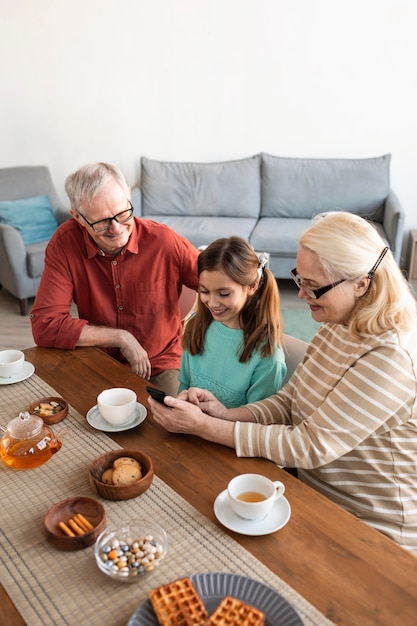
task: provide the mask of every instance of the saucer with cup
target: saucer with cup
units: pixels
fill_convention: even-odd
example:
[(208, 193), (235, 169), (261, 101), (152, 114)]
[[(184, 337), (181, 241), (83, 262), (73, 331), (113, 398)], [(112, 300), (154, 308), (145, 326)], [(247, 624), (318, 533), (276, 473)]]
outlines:
[(217, 518), (225, 527), (241, 534), (254, 535), (262, 535), (274, 532), (285, 526), (291, 516), (291, 510), (288, 500), (284, 497), (285, 485), (280, 481), (273, 481), (265, 476), (258, 474), (243, 474), (235, 477), (229, 482), (228, 486), (216, 499), (214, 506), (214, 511)]
[(97, 397), (97, 403), (87, 414), (87, 420), (95, 429), (111, 432), (116, 432), (129, 429), (138, 425), (146, 418), (147, 410), (142, 404), (138, 403), (136, 394), (133, 390), (126, 388), (111, 388), (102, 391)]
[(23, 381), (28, 378), (34, 373), (35, 369), (33, 365), (25, 360), (25, 355), (22, 351), (13, 349), (0, 350), (0, 384), (10, 384)]

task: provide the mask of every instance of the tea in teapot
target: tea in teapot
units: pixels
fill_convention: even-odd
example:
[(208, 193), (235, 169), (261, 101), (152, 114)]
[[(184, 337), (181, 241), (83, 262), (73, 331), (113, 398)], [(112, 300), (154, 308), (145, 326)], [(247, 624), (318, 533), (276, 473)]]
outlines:
[(19, 414), (19, 416), (11, 420), (6, 428), (0, 426), (0, 430), (4, 433), (0, 441), (0, 455), (4, 463), (9, 466), (18, 469), (28, 469), (38, 467), (50, 459), (61, 448), (62, 444), (57, 438), (50, 427), (43, 422), (42, 418), (24, 411)]

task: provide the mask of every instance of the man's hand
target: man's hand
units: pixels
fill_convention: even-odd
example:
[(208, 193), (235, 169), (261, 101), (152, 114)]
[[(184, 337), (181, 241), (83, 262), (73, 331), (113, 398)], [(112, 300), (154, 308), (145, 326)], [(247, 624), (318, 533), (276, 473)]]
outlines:
[(106, 327), (102, 327), (86, 324), (82, 330), (77, 345), (80, 346), (95, 346), (103, 348), (118, 348), (130, 365), (132, 372), (148, 380), (151, 378), (151, 365), (147, 353), (134, 336), (128, 331), (121, 329), (115, 329)]
[(128, 362), (130, 363), (132, 372), (148, 380), (151, 378), (151, 365), (147, 353), (135, 337), (126, 331), (126, 336), (120, 349), (121, 352)]

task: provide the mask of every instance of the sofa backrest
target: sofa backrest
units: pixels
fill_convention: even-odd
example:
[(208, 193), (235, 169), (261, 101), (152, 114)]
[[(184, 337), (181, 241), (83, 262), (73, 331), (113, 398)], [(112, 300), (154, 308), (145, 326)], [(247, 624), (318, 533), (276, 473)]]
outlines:
[(382, 222), (384, 211), (384, 204), (390, 190), (390, 154), (375, 158), (355, 159), (310, 159), (277, 157), (262, 152), (261, 157), (261, 196), (262, 200), (261, 217), (310, 218), (319, 213), (327, 211), (348, 211), (371, 219), (375, 222)]
[(152, 160), (142, 156), (141, 166), (142, 215), (149, 217), (154, 216), (207, 216), (230, 217), (259, 217), (261, 205), (260, 154), (245, 159), (214, 163), (167, 162)]

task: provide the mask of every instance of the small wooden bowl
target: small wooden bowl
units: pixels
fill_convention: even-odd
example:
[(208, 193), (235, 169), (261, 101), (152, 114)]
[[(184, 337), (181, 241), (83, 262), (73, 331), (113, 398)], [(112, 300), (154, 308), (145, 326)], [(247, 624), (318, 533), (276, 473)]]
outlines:
[[(103, 504), (93, 498), (80, 496), (78, 497), (72, 497), (59, 502), (50, 508), (46, 514), (44, 520), (45, 533), (48, 541), (57, 549), (68, 551), (73, 551), (83, 549), (95, 543), (97, 538), (106, 526), (106, 512)], [(67, 536), (63, 530), (59, 527), (59, 522), (64, 522), (68, 528), (68, 521), (78, 514), (80, 514), (93, 525), (94, 529), (79, 535), (72, 537)]]
[[(68, 412), (68, 404), (63, 398), (59, 397), (45, 397), (31, 403), (28, 410), (30, 414), (39, 415), (43, 420), (45, 424), (51, 425), (55, 424), (63, 420), (67, 416)], [(42, 403), (49, 404), (52, 402), (57, 402), (63, 409), (50, 415), (45, 415), (41, 413), (35, 412), (36, 407), (38, 407)]]
[[(145, 492), (150, 486), (152, 482), (154, 473), (152, 460), (149, 456), (142, 452), (134, 449), (120, 449), (107, 452), (96, 459), (90, 464), (89, 473), (89, 478), (90, 484), (97, 494), (103, 498), (109, 500), (126, 500), (134, 498)], [(113, 485), (102, 482), (102, 475), (105, 470), (112, 468), (115, 460), (120, 457), (130, 457), (137, 460), (140, 464), (142, 469), (142, 478), (129, 485)]]

